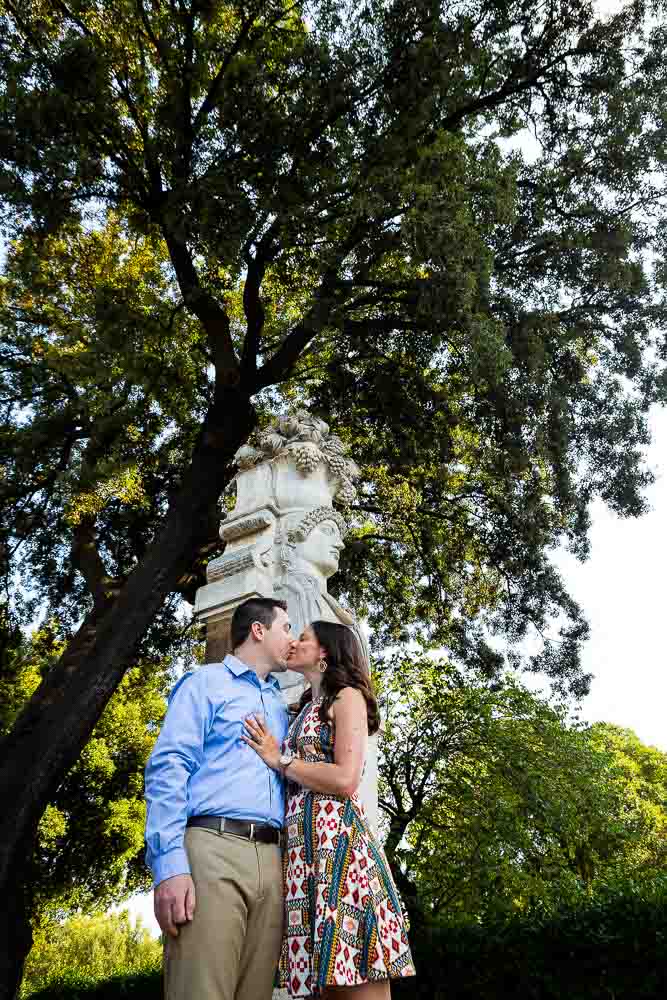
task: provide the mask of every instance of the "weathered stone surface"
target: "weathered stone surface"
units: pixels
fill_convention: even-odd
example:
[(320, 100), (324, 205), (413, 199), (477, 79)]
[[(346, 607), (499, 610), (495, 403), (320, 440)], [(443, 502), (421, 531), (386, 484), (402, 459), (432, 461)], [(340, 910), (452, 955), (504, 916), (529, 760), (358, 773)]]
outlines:
[[(354, 630), (367, 657), (367, 641), (353, 613), (340, 605), (328, 592), (327, 581), (337, 570), (347, 528), (343, 514), (333, 508), (334, 500), (344, 507), (354, 499), (358, 468), (347, 455), (340, 439), (330, 434), (327, 424), (302, 410), (293, 415), (280, 417), (250, 445), (242, 447), (237, 454), (236, 507), (221, 524), (220, 533), (227, 546), (222, 556), (208, 564), (207, 584), (197, 592), (195, 611), (207, 630), (206, 662), (218, 662), (229, 650), (230, 619), (237, 604), (252, 596), (276, 596), (287, 601), (293, 632), (297, 635), (313, 620), (321, 619), (345, 624)], [(372, 740), (361, 792), (371, 823), (377, 823), (377, 776), (375, 744)], [(289, 671), (279, 677), (286, 703), (295, 702), (301, 694), (303, 684), (301, 676)]]

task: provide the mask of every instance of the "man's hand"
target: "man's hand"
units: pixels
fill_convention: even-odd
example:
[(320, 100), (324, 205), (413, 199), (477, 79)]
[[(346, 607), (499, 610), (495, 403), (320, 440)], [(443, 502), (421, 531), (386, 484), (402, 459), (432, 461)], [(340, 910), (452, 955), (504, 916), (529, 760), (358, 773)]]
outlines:
[(195, 887), (190, 874), (182, 874), (166, 879), (154, 888), (154, 908), (155, 916), (162, 932), (176, 938), (179, 933), (179, 926), (192, 921), (195, 909)]

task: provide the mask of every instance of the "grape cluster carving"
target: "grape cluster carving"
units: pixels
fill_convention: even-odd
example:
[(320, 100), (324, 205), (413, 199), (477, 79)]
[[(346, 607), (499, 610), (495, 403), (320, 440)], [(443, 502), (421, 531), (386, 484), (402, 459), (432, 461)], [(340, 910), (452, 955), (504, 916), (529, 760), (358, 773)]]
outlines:
[(252, 444), (245, 445), (237, 451), (235, 458), (240, 470), (248, 469), (266, 460), (291, 460), (302, 475), (307, 476), (313, 473), (321, 463), (325, 463), (333, 478), (337, 480), (336, 499), (345, 506), (351, 504), (356, 496), (354, 481), (359, 475), (359, 469), (347, 455), (345, 445), (339, 437), (330, 433), (328, 424), (304, 410), (299, 410), (292, 414), (280, 416), (273, 421), (269, 427), (257, 434)]

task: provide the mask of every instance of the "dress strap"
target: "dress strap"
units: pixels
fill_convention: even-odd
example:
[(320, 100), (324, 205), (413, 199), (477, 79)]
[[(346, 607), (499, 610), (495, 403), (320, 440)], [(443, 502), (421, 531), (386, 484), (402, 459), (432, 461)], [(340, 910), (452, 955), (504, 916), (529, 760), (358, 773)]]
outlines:
[(310, 709), (315, 703), (311, 700), (304, 705), (290, 726), (289, 738), (296, 740), (301, 735), (301, 731), (304, 719)]

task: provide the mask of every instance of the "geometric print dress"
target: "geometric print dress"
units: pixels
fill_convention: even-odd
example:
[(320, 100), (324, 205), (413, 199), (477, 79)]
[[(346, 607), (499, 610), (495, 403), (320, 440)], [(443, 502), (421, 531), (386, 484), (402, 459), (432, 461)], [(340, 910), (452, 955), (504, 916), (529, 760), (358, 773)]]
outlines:
[[(286, 987), (292, 997), (318, 997), (327, 986), (355, 986), (368, 982), (415, 975), (402, 908), (386, 859), (367, 821), (357, 794), (347, 797), (315, 792), (289, 782), (286, 813), (286, 847), (284, 859), (285, 932), (279, 970), (279, 986)], [(319, 718), (320, 700), (306, 704), (290, 727), (285, 744), (301, 760), (334, 763), (334, 722), (322, 723)]]

